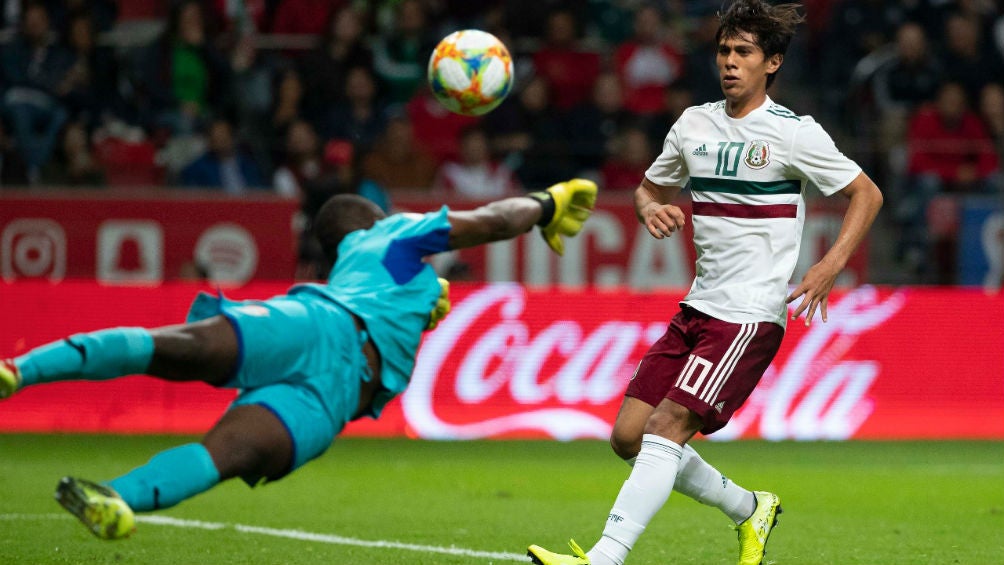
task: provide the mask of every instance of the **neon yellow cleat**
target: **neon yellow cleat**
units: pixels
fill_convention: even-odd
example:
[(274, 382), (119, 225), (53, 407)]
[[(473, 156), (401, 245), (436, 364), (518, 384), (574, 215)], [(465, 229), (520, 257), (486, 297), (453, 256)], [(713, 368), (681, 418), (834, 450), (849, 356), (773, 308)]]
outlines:
[(133, 511), (115, 491), (107, 487), (78, 478), (64, 477), (58, 484), (55, 494), (57, 502), (76, 517), (96, 536), (102, 539), (120, 539), (128, 537), (135, 529), (135, 520)]
[(779, 497), (772, 493), (755, 490), (754, 494), (757, 503), (756, 508), (751, 516), (736, 527), (740, 546), (740, 554), (738, 565), (760, 565), (764, 557), (766, 544), (771, 531), (777, 524), (777, 515), (782, 513)]
[(535, 545), (530, 545), (527, 554), (535, 565), (589, 565), (591, 562), (579, 545), (573, 540), (569, 540), (569, 545), (572, 551), (573, 555), (567, 555), (554, 553)]
[(2, 359), (0, 362), (0, 399), (8, 398), (18, 390), (21, 384), (21, 378), (19, 370), (11, 359)]

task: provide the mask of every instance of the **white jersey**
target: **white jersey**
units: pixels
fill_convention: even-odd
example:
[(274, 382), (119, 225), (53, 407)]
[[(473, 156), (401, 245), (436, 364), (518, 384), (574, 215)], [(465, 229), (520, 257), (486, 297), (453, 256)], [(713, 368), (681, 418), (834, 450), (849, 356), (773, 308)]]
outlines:
[(803, 191), (810, 182), (828, 196), (849, 185), (862, 169), (838, 150), (829, 135), (810, 116), (798, 116), (767, 98), (764, 104), (739, 120), (726, 115), (724, 100), (688, 108), (673, 125), (664, 142), (663, 151), (646, 172), (647, 179), (660, 186), (690, 186), (693, 203), (692, 218), (697, 259), (695, 280), (683, 302), (709, 315), (732, 323), (773, 322), (785, 327), (787, 287), (797, 261), (805, 211)]

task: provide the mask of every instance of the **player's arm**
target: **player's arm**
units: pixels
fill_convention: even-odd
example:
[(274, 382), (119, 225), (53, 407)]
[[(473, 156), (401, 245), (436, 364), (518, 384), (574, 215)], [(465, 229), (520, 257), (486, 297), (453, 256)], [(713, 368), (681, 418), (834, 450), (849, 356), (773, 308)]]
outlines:
[(671, 203), (681, 191), (681, 186), (661, 186), (654, 183), (645, 177), (634, 193), (636, 215), (652, 236), (658, 239), (671, 236), (673, 232), (683, 229), (685, 222), (685, 216), (682, 210)]
[(802, 300), (791, 317), (796, 318), (807, 310), (805, 324), (809, 325), (818, 306), (823, 321), (827, 322), (827, 299), (838, 275), (845, 267), (851, 256), (863, 240), (883, 203), (883, 197), (878, 187), (863, 171), (847, 186), (838, 192), (849, 199), (849, 205), (844, 217), (840, 231), (835, 242), (822, 259), (808, 270), (800, 283), (788, 297), (786, 302), (790, 303), (802, 296)]
[(597, 188), (593, 182), (580, 178), (550, 186), (547, 190), (534, 193), (526, 197), (515, 197), (498, 200), (473, 210), (451, 211), (447, 215), (451, 226), (448, 244), (451, 249), (459, 249), (512, 238), (527, 232), (535, 225), (540, 226), (542, 235), (552, 249), (560, 255), (564, 251), (561, 236), (575, 236), (581, 229), (583, 224), (590, 214), (595, 204)]

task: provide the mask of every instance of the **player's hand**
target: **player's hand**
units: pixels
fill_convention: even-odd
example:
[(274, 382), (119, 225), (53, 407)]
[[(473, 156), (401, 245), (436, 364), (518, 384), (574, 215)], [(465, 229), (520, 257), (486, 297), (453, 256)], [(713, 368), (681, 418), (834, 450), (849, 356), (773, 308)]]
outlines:
[(828, 321), (827, 310), (828, 296), (841, 269), (822, 261), (809, 268), (801, 282), (791, 293), (785, 301), (789, 304), (801, 296), (802, 300), (792, 314), (792, 320), (796, 319), (805, 311), (805, 325), (809, 327), (818, 307), (823, 323)]
[(435, 306), (430, 313), (430, 319), (426, 331), (435, 329), (440, 321), (451, 311), (451, 302), (449, 296), (449, 281), (443, 278), (438, 278), (441, 289), (440, 295), (437, 299)]
[(574, 179), (556, 184), (539, 193), (530, 195), (540, 200), (550, 197), (554, 202), (554, 214), (550, 221), (545, 225), (541, 227), (541, 234), (551, 249), (559, 255), (563, 255), (564, 250), (562, 236), (574, 236), (580, 232), (584, 223), (589, 217), (595, 205), (597, 192), (597, 186), (594, 182), (584, 179)]
[(666, 237), (670, 237), (674, 232), (682, 230), (685, 224), (685, 215), (679, 207), (669, 204), (660, 204), (656, 202), (649, 202), (640, 212), (641, 220), (650, 234), (657, 239), (662, 239)]

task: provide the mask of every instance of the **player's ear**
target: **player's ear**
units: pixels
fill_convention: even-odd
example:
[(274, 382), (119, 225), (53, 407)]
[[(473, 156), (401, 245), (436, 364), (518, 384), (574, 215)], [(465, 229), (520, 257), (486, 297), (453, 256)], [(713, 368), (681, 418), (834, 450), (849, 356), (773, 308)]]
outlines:
[(767, 58), (767, 74), (772, 74), (778, 71), (783, 62), (784, 54), (777, 53)]

